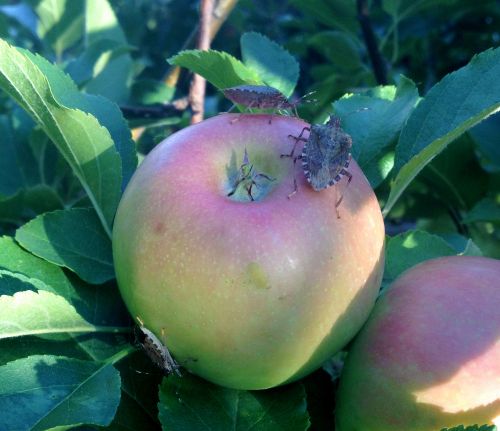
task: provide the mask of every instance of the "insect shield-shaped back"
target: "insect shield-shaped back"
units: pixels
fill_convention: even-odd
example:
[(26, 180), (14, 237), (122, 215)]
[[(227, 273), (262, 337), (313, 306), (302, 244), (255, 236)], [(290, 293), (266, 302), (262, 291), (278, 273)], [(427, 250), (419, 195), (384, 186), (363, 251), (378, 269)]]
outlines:
[(166, 346), (158, 339), (154, 333), (142, 325), (137, 327), (136, 334), (138, 340), (144, 350), (153, 363), (167, 375), (176, 372), (177, 375), (181, 376), (179, 369), (180, 367), (171, 356)]
[(352, 140), (350, 136), (341, 129), (340, 125), (340, 121), (338, 117), (330, 116), (330, 120), (325, 125), (312, 125), (310, 131), (309, 136), (304, 145), (301, 157), (304, 174), (314, 190), (319, 191), (331, 186), (340, 181), (343, 175), (348, 176), (349, 182), (352, 176), (347, 170), (351, 157), (350, 150), (352, 146)]
[(223, 89), (222, 91), (226, 98), (227, 98), (234, 103), (244, 106), (248, 109), (254, 108), (263, 109), (284, 109), (293, 108), (293, 106), (288, 100), (285, 95), (275, 88), (263, 85), (242, 85)]

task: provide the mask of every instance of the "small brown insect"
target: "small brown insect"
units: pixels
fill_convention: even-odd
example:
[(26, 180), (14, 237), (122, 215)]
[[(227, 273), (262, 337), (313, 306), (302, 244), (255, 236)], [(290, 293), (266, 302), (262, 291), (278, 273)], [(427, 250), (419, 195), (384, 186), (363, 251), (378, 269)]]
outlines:
[(234, 103), (244, 106), (248, 109), (254, 108), (263, 109), (295, 109), (296, 105), (290, 102), (283, 93), (273, 87), (262, 85), (242, 85), (223, 89), (222, 91), (225, 96)]
[(290, 109), (294, 111), (295, 114), (298, 118), (297, 106), (301, 101), (312, 93), (309, 93), (294, 102), (292, 102), (282, 93), (278, 90), (276, 88), (264, 85), (242, 85), (228, 88), (222, 90), (223, 94), (236, 105), (237, 104), (244, 106), (249, 110), (253, 108), (264, 109), (274, 109), (278, 111)]
[(229, 197), (233, 195), (240, 186), (244, 187), (251, 201), (254, 201), (254, 198), (252, 194), (252, 190), (253, 186), (259, 187), (256, 181), (259, 178), (263, 178), (269, 181), (273, 181), (276, 180), (262, 173), (257, 173), (253, 171), (253, 166), (250, 162), (246, 148), (245, 147), (244, 153), (243, 162), (239, 168), (238, 177), (235, 182), (231, 191), (226, 195)]
[(167, 348), (158, 338), (154, 333), (145, 327), (141, 319), (137, 318), (140, 325), (138, 329), (140, 330), (139, 341), (142, 347), (153, 363), (167, 375), (172, 374), (174, 371), (177, 375), (181, 376), (179, 369), (180, 367), (170, 354)]
[[(309, 127), (304, 127), (299, 136), (288, 135), (295, 140), (294, 146), (290, 154), (282, 155), (282, 157), (292, 157), (295, 164), (298, 159), (302, 159), (302, 167), (307, 180), (315, 191), (319, 191), (329, 187), (340, 181), (343, 176), (347, 176), (349, 185), (352, 179), (352, 175), (347, 169), (349, 165), (351, 158), (350, 150), (352, 146), (352, 138), (345, 132), (341, 128), (339, 118), (331, 115), (328, 122), (323, 125), (316, 124)], [(299, 141), (305, 142), (300, 156), (294, 157), (294, 152)], [(296, 180), (294, 177), (294, 191), (288, 196), (290, 197), (297, 192), (298, 188)], [(343, 198), (342, 195), (336, 204), (337, 212), (337, 217), (340, 218), (338, 208)], [(303, 135), (306, 131), (310, 132), (308, 138), (304, 138)]]

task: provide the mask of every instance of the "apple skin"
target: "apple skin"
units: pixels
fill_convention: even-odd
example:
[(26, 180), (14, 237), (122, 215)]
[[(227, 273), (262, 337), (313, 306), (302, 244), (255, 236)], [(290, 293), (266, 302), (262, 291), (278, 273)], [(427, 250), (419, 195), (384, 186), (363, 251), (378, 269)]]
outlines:
[[(290, 153), (294, 141), (288, 135), (298, 135), (307, 124), (297, 118), (278, 116), (256, 115), (221, 114), (175, 133), (156, 147), (144, 160), (132, 178), (119, 205), (113, 230), (113, 250), (117, 279), (122, 296), (132, 316), (162, 339), (177, 361), (195, 374), (220, 385), (240, 389), (265, 389), (295, 380), (311, 372), (344, 346), (357, 332), (369, 315), (379, 290), (384, 262), (384, 227), (379, 204), (364, 175), (353, 160), (349, 168), (354, 177), (347, 188), (346, 179), (324, 191), (316, 192), (307, 184), (299, 161), (295, 167), (299, 190), (291, 199), (286, 198), (293, 191), (293, 164), (291, 158), (280, 158), (281, 154)], [(226, 197), (232, 186), (228, 179), (228, 167), (241, 165), (245, 147), (256, 172), (263, 172), (276, 180), (258, 180), (262, 187), (255, 187), (255, 202), (248, 201), (246, 193)], [(337, 219), (335, 206), (340, 189), (344, 195)]]
[(368, 321), (354, 341), (341, 376), (337, 400), (336, 422), (338, 431), (438, 431), (443, 428), (464, 425), (500, 423), (500, 261), (481, 257), (456, 256), (429, 260), (403, 273), (379, 299)]

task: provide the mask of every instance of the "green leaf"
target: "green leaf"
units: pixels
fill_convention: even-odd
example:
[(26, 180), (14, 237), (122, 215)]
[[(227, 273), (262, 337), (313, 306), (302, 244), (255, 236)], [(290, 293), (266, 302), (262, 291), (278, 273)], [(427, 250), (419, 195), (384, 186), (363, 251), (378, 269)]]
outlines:
[(244, 64), (249, 68), (255, 71), (264, 83), (279, 90), (287, 97), (291, 96), (299, 78), (299, 64), (289, 52), (279, 45), (265, 36), (255, 32), (249, 32), (243, 34), (240, 41), (242, 57)]
[(334, 112), (342, 118), (342, 126), (351, 136), (353, 140), (352, 155), (363, 170), (373, 188), (377, 187), (388, 175), (391, 166), (385, 163), (387, 153), (393, 150), (394, 143), (418, 99), (418, 91), (412, 81), (402, 76), (397, 88), (389, 86), (373, 90), (374, 94), (362, 95), (347, 95), (333, 104)]
[(21, 274), (29, 278), (40, 280), (46, 290), (64, 297), (67, 299), (77, 299), (78, 295), (74, 287), (65, 275), (62, 269), (28, 253), (15, 243), (14, 239), (10, 237), (0, 237), (0, 268), (12, 272)]
[(457, 426), (450, 428), (444, 428), (440, 431), (496, 431), (497, 427), (494, 425), (483, 425), (481, 426), (477, 425), (473, 425), (469, 426), (459, 425), (461, 426)]
[(500, 222), (500, 204), (499, 200), (490, 197), (486, 197), (478, 202), (466, 215), (463, 220), (465, 223), (484, 222)]
[(14, 195), (24, 186), (24, 180), (17, 161), (17, 157), (11, 128), (6, 116), (0, 115), (0, 133), (1, 139), (0, 148), (2, 155), (0, 158), (0, 200)]
[(362, 47), (357, 39), (354, 35), (340, 31), (324, 31), (315, 33), (309, 38), (308, 43), (328, 60), (329, 65), (333, 65), (336, 71), (341, 71), (344, 73), (354, 73), (364, 68), (361, 58)]
[(491, 49), (473, 57), (469, 64), (455, 72), (448, 75), (432, 88), (421, 103), (416, 107), (402, 131), (396, 150), (395, 169), (396, 176), (391, 188), (389, 197), (384, 209), (384, 214), (388, 213), (408, 185), (425, 166), (451, 142), (466, 131), (498, 110), (500, 106), (500, 48)]
[(196, 430), (239, 431), (249, 430), (256, 431), (278, 430), (297, 431), (306, 430), (309, 426), (309, 419), (306, 407), (305, 392), (301, 384), (295, 384), (264, 391), (244, 391), (229, 389), (214, 385), (186, 373), (183, 377), (171, 376), (163, 380), (160, 390), (159, 418), (164, 430), (173, 431)]
[(76, 109), (70, 109), (58, 103), (54, 97), (49, 83), (38, 67), (28, 58), (3, 41), (0, 41), (0, 87), (25, 109), (42, 128), (59, 149), (77, 176), (92, 202), (107, 233), (111, 237), (111, 225), (120, 196), (121, 172), (121, 162), (108, 130), (101, 126), (94, 117)]
[(170, 64), (186, 68), (200, 75), (216, 87), (220, 89), (246, 84), (263, 84), (263, 82), (256, 72), (248, 67), (231, 55), (224, 52), (213, 50), (204, 51), (198, 50), (185, 50), (167, 60)]
[(83, 6), (82, 2), (71, 0), (42, 0), (36, 2), (35, 10), (39, 18), (37, 29), (37, 33), (41, 39), (48, 42), (55, 52), (57, 57), (60, 58), (63, 52), (72, 46), (82, 38), (84, 25)]
[(81, 317), (75, 308), (63, 297), (47, 291), (47, 287), (40, 281), (36, 279), (31, 279), (20, 274), (15, 274), (0, 270), (0, 293), (22, 287), (18, 285), (12, 285), (16, 282), (23, 284), (25, 289), (30, 285), (31, 290), (20, 291), (11, 296), (5, 295), (0, 295), (0, 307), (2, 311), (0, 319), (0, 339), (31, 335), (76, 332), (92, 332), (96, 330), (94, 326)]
[[(95, 77), (87, 83), (85, 88), (87, 92), (104, 96), (118, 103), (126, 103), (129, 98), (129, 87), (133, 72), (133, 63), (130, 55), (121, 55), (111, 59), (110, 56), (102, 57), (100, 63), (97, 67), (102, 70)], [(125, 35), (119, 24), (119, 22), (108, 0), (86, 0), (85, 21), (86, 46), (87, 48), (101, 40), (111, 40), (116, 42), (123, 46), (128, 45)]]
[(312, 17), (329, 28), (337, 29), (356, 34), (359, 30), (359, 23), (357, 19), (356, 2), (349, 0), (336, 0), (332, 1), (318, 0), (291, 0), (290, 3), (303, 12), (305, 16)]
[(132, 89), (132, 98), (134, 102), (140, 105), (144, 105), (160, 103), (166, 103), (170, 101), (174, 95), (175, 87), (167, 86), (162, 80), (142, 79), (134, 82)]
[(65, 70), (78, 85), (86, 84), (102, 72), (111, 61), (131, 51), (132, 47), (125, 45), (115, 40), (102, 39), (98, 39), (87, 47), (83, 53), (75, 59), (69, 62)]
[(385, 257), (384, 286), (386, 286), (396, 279), (401, 273), (423, 261), (443, 256), (457, 255), (457, 251), (447, 242), (439, 236), (433, 235), (425, 231), (413, 230), (387, 239)]
[(55, 99), (62, 105), (68, 108), (78, 109), (96, 117), (100, 124), (106, 128), (109, 132), (116, 148), (121, 157), (122, 173), (122, 191), (124, 190), (137, 166), (137, 155), (134, 142), (132, 140), (130, 130), (119, 108), (116, 104), (105, 98), (100, 96), (91, 95), (79, 92), (73, 81), (60, 68), (38, 55), (34, 55), (28, 51), (24, 51), (24, 54), (38, 67), (48, 80)]
[(63, 208), (63, 203), (57, 193), (53, 188), (46, 185), (39, 185), (22, 190), (18, 193), (10, 198), (6, 199), (0, 199), (0, 221), (5, 221), (19, 225), (39, 214)]
[(500, 136), (500, 115), (497, 114), (492, 116), (485, 121), (477, 125), (469, 131), (469, 133), (474, 141), (479, 151), (481, 167), (490, 173), (500, 173), (500, 145), (498, 145), (498, 136)]
[(73, 306), (84, 319), (96, 326), (100, 327), (102, 332), (129, 332), (129, 318), (119, 293), (115, 286), (93, 286), (85, 284), (77, 279), (70, 281), (61, 268), (31, 254), (24, 250), (10, 237), (0, 237), (0, 268), (13, 273), (17, 273), (29, 278), (41, 281), (37, 288), (62, 296)]
[(58, 427), (68, 427), (83, 424), (88, 424), (106, 426), (111, 422), (116, 412), (120, 398), (120, 375), (112, 365), (79, 360), (60, 356), (39, 355), (13, 361), (0, 368), (0, 429), (12, 431), (40, 431)]
[(115, 41), (123, 45), (128, 44), (124, 33), (120, 26), (116, 16), (108, 0), (86, 0), (85, 30), (86, 34), (86, 43), (89, 45), (103, 39)]
[(77, 274), (85, 281), (94, 284), (99, 284), (114, 278), (114, 272), (111, 243), (103, 230), (98, 218), (92, 209), (77, 208), (42, 214), (17, 230), (16, 239), (24, 248), (36, 255), (57, 265), (69, 268)]

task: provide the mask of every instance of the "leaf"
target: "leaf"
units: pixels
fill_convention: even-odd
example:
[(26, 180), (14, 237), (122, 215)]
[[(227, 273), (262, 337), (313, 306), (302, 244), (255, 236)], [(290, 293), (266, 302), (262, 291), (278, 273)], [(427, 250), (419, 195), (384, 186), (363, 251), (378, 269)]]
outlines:
[(42, 214), (17, 230), (16, 239), (24, 248), (36, 255), (57, 265), (69, 268), (77, 274), (85, 281), (94, 284), (99, 284), (114, 278), (114, 272), (111, 243), (103, 230), (98, 218), (92, 209), (77, 208)]
[(175, 65), (186, 68), (200, 75), (216, 87), (220, 89), (246, 84), (263, 84), (263, 82), (256, 72), (245, 65), (234, 57), (222, 51), (210, 50), (206, 51), (196, 50), (185, 50), (167, 60), (171, 65)]
[(243, 34), (240, 40), (242, 57), (244, 64), (257, 73), (264, 83), (279, 90), (287, 97), (291, 96), (299, 78), (299, 64), (289, 52), (279, 45), (262, 34), (254, 32), (249, 32)]
[(2, 138), (0, 149), (2, 154), (0, 158), (0, 199), (13, 196), (20, 190), (24, 184), (22, 174), (16, 161), (17, 157), (14, 145), (11, 128), (6, 116), (0, 115), (0, 135)]
[(461, 426), (457, 426), (450, 428), (444, 428), (440, 431), (496, 431), (497, 427), (494, 425), (483, 425), (481, 426), (477, 425), (473, 425), (469, 426), (459, 425)]
[(480, 162), (483, 169), (490, 173), (500, 173), (500, 145), (498, 145), (498, 136), (500, 136), (500, 113), (492, 116), (485, 121), (477, 125), (470, 130), (469, 133), (476, 144), (480, 154)]
[(396, 279), (401, 273), (423, 261), (443, 256), (450, 256), (458, 254), (456, 250), (442, 238), (424, 231), (412, 230), (387, 239), (385, 257), (384, 286), (386, 286)]
[(55, 52), (57, 57), (60, 58), (63, 52), (72, 46), (82, 38), (84, 25), (83, 8), (82, 2), (71, 0), (42, 0), (36, 2), (35, 10), (39, 19), (37, 29), (37, 33), (41, 39), (48, 42)]
[(35, 256), (25, 251), (9, 237), (0, 237), (0, 268), (10, 272), (17, 273), (42, 282), (36, 287), (64, 297), (73, 306), (83, 318), (97, 327), (103, 332), (129, 332), (129, 318), (116, 286), (94, 286), (88, 285), (76, 279), (70, 281), (61, 268)]
[(115, 40), (103, 39), (98, 39), (87, 47), (87, 49), (79, 56), (67, 64), (65, 70), (76, 84), (81, 85), (86, 83), (103, 71), (110, 62), (112, 60), (130, 52), (133, 48)]
[(85, 29), (86, 33), (87, 43), (89, 45), (103, 39), (115, 41), (126, 46), (127, 41), (124, 33), (120, 26), (116, 16), (108, 0), (87, 0), (86, 3)]
[(0, 339), (23, 336), (57, 333), (80, 332), (93, 332), (96, 328), (84, 319), (68, 301), (63, 297), (47, 291), (47, 287), (39, 280), (28, 278), (20, 274), (14, 274), (0, 270), (0, 292), (21, 287), (11, 285), (15, 282), (21, 282), (25, 285), (31, 286), (31, 289), (38, 289), (38, 291), (28, 290), (17, 292), (10, 296), (4, 294), (0, 295), (0, 307), (2, 311), (0, 318)]
[(46, 185), (39, 185), (25, 189), (8, 199), (0, 199), (0, 220), (19, 225), (39, 214), (63, 208), (63, 203), (61, 199), (54, 189)]
[(69, 109), (59, 104), (53, 96), (50, 85), (38, 67), (29, 59), (3, 41), (0, 41), (0, 87), (25, 109), (42, 128), (58, 148), (77, 176), (92, 202), (107, 233), (111, 237), (111, 225), (120, 196), (121, 172), (121, 164), (119, 155), (115, 149), (109, 132), (97, 122), (96, 118), (77, 109)]
[(373, 188), (377, 187), (387, 176), (392, 166), (384, 163), (384, 158), (393, 148), (396, 139), (413, 109), (418, 99), (418, 91), (412, 81), (402, 76), (398, 88), (392, 87), (394, 91), (389, 91), (389, 86), (376, 89), (373, 95), (347, 95), (333, 104), (335, 114), (342, 118), (342, 126), (345, 131), (350, 134), (353, 140), (352, 155), (363, 170)]
[(334, 65), (336, 71), (340, 71), (344, 73), (354, 73), (364, 68), (361, 58), (362, 48), (357, 38), (353, 35), (346, 32), (338, 31), (322, 31), (313, 34), (309, 39), (308, 43), (328, 60), (329, 65)]
[(467, 214), (463, 219), (464, 223), (487, 222), (500, 222), (500, 202), (495, 199), (490, 197), (486, 197), (479, 201)]
[(132, 140), (130, 130), (118, 106), (109, 100), (100, 96), (91, 95), (79, 92), (75, 84), (71, 80), (60, 68), (38, 55), (34, 55), (28, 51), (24, 51), (25, 55), (37, 66), (49, 81), (55, 99), (62, 105), (69, 108), (77, 109), (93, 115), (109, 132), (116, 148), (121, 157), (122, 173), (122, 191), (124, 190), (137, 166), (137, 155), (134, 142)]
[(28, 278), (40, 280), (43, 284), (44, 289), (62, 296), (67, 299), (77, 299), (78, 295), (74, 287), (67, 278), (64, 273), (60, 268), (32, 255), (24, 250), (10, 237), (0, 237), (0, 268), (5, 270), (23, 275)]
[(421, 103), (416, 107), (402, 131), (396, 148), (395, 171), (396, 176), (391, 188), (389, 197), (384, 209), (384, 214), (388, 213), (408, 185), (425, 166), (451, 142), (466, 131), (498, 110), (500, 106), (500, 48), (488, 50), (472, 58), (468, 65), (448, 75), (432, 88)]
[(0, 367), (0, 429), (12, 431), (40, 431), (58, 427), (88, 424), (106, 426), (112, 421), (120, 401), (120, 375), (112, 365), (74, 359), (60, 356), (37, 355), (14, 361)]
[(306, 430), (309, 426), (309, 419), (306, 407), (305, 392), (301, 384), (295, 384), (264, 391), (244, 391), (229, 389), (214, 385), (186, 373), (183, 377), (173, 376), (164, 379), (160, 388), (159, 418), (164, 430), (175, 431), (196, 430), (239, 431), (249, 430), (256, 431), (278, 430), (297, 431)]
[[(133, 63), (131, 57), (127, 54), (118, 56), (113, 59), (102, 57), (100, 61), (106, 63), (95, 77), (86, 84), (86, 91), (90, 93), (102, 95), (112, 100), (117, 103), (126, 103), (129, 98), (129, 86), (133, 71)], [(113, 10), (108, 0), (87, 0), (85, 12), (85, 25), (86, 49), (100, 40), (111, 40), (116, 42), (123, 46), (128, 45), (125, 35)]]
[(336, 0), (332, 1), (318, 0), (310, 0), (306, 1), (300, 0), (291, 0), (291, 4), (303, 12), (305, 16), (313, 17), (321, 23), (327, 26), (328, 28), (337, 29), (356, 34), (359, 28), (359, 23), (357, 19), (356, 3), (351, 0)]

